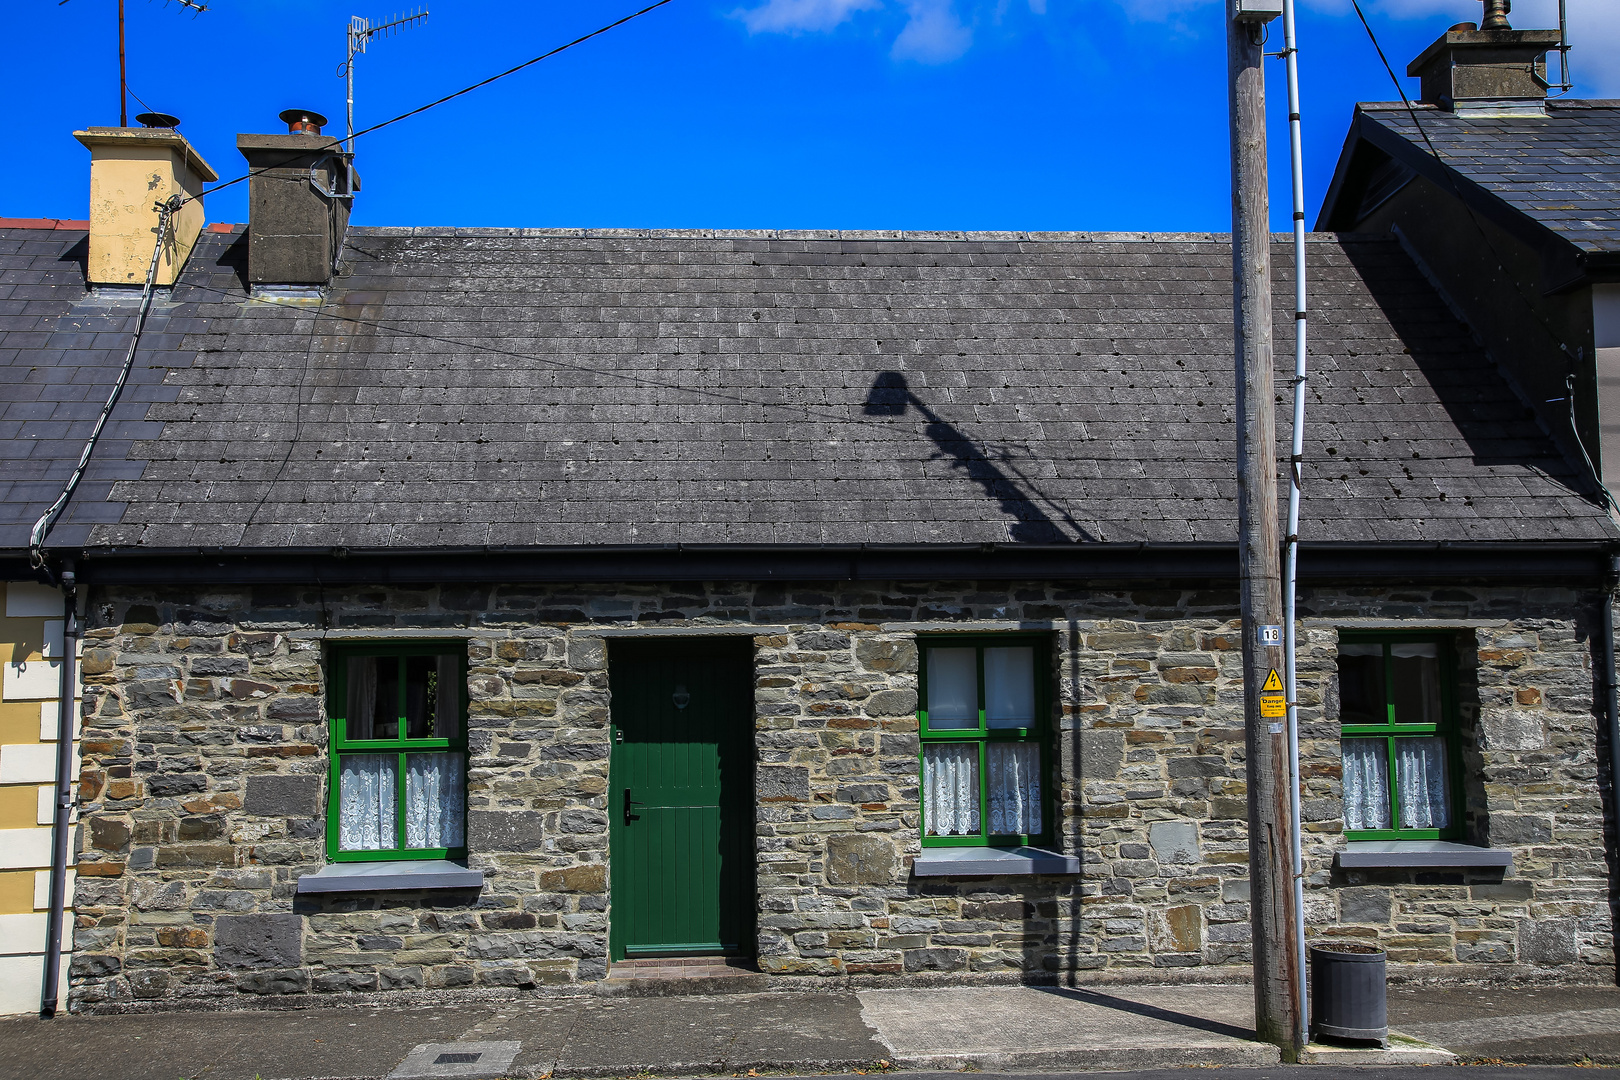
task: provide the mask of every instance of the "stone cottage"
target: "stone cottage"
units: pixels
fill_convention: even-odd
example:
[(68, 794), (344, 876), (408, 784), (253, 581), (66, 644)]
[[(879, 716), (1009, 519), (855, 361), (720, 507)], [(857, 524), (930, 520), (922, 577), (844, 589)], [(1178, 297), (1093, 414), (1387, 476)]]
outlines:
[[(79, 600), (83, 707), (70, 1001), (79, 1010), (150, 1000), (587, 984), (660, 962), (743, 967), (758, 981), (1242, 979), (1249, 961), (1244, 766), (1236, 582), (1229, 238), (1219, 235), (344, 229), (315, 185), (305, 202), (253, 194), (250, 224), (204, 230), (147, 317), (138, 359), (89, 473), (46, 545), (51, 568), (73, 568)], [(1300, 606), (1308, 933), (1380, 942), (1401, 976), (1599, 981), (1614, 978), (1601, 631), (1616, 533), (1595, 487), (1394, 235), (1312, 236), (1313, 370)], [(131, 291), (87, 278), (100, 242), (89, 226), (3, 228), (0, 356), (29, 403), (3, 437), (34, 470), (4, 504), (8, 576), (24, 579), (28, 528), (59, 490), (89, 427), (82, 370), (111, 382), (137, 309)]]

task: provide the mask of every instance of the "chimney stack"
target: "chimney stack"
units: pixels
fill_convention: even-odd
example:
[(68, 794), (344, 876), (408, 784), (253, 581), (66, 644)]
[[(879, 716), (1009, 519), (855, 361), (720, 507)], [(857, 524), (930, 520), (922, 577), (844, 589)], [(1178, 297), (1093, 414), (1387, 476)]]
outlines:
[[(218, 175), (174, 129), (179, 120), (165, 114), (148, 113), (138, 117), (146, 128), (91, 128), (73, 134), (91, 152), (90, 223), (88, 278), (92, 283), (143, 285), (151, 263), (159, 216), (154, 206), (176, 194), (186, 197), (196, 196)], [(205, 224), (203, 201), (199, 198), (186, 203), (173, 218), (171, 237), (159, 259), (155, 284), (172, 286)]]
[(1459, 23), (1448, 30), (1407, 66), (1407, 75), (1421, 78), (1420, 101), (1467, 116), (1544, 116), (1547, 91), (1546, 52), (1562, 43), (1558, 30), (1513, 30), (1507, 19), (1512, 0), (1484, 0), (1483, 24)]
[(250, 283), (319, 286), (329, 283), (350, 212), (349, 170), (341, 139), (320, 135), (327, 118), (311, 110), (289, 109), (279, 115), (288, 126), (288, 134), (239, 134), (237, 144), (253, 174), (249, 181), (248, 276)]

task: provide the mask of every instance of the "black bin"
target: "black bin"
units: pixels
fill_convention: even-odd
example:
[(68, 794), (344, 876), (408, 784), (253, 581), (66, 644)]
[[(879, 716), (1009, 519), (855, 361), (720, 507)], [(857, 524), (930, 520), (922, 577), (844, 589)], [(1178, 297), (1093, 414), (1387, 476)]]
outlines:
[(1388, 1034), (1386, 984), (1386, 952), (1374, 946), (1348, 942), (1312, 944), (1309, 951), (1311, 984), (1311, 1026), (1313, 1034), (1339, 1040), (1387, 1044)]

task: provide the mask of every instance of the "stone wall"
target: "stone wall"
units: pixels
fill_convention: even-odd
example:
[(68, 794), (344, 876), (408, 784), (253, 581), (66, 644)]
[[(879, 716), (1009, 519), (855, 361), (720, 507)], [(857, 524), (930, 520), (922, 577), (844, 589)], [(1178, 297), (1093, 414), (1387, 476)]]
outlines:
[[(337, 589), (97, 590), (87, 619), (83, 818), (73, 999), (79, 1009), (135, 998), (537, 985), (598, 980), (606, 972), (608, 697), (614, 635), (646, 628), (747, 632), (756, 644), (759, 960), (764, 971), (868, 978), (1065, 978), (1241, 976), (1249, 949), (1241, 701), (1233, 591), (972, 583)], [(1583, 627), (1597, 596), (1556, 590), (1318, 590), (1305, 595), (1301, 682), (1312, 933), (1378, 938), (1398, 961), (1525, 975), (1530, 964), (1575, 980), (1614, 971), (1588, 650)], [(324, 863), (324, 640), (352, 635), (465, 638), (470, 662), (469, 864), (486, 874), (482, 892), (298, 897), (295, 880)], [(943, 629), (1044, 628), (1053, 634), (1059, 847), (1084, 858), (1078, 879), (913, 879), (908, 862), (918, 854), (916, 633)], [(1447, 628), (1464, 658), (1471, 836), (1516, 850), (1510, 874), (1345, 874), (1331, 865), (1341, 840), (1335, 674), (1336, 627), (1376, 624)]]

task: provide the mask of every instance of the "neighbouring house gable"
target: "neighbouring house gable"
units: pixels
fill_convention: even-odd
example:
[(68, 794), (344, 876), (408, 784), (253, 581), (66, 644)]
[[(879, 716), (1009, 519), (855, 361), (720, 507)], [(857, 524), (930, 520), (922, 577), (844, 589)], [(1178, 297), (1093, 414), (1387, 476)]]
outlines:
[(1423, 175), (1469, 201), (1511, 230), (1531, 224), (1548, 233), (1582, 254), (1620, 253), (1620, 100), (1548, 100), (1546, 116), (1465, 116), (1431, 105), (1388, 102), (1358, 104), (1337, 172), (1319, 218), (1318, 228), (1353, 229), (1372, 210), (1395, 173)]

